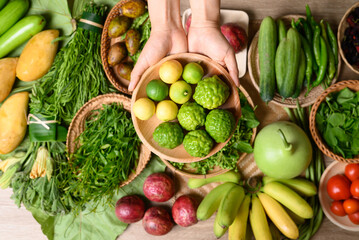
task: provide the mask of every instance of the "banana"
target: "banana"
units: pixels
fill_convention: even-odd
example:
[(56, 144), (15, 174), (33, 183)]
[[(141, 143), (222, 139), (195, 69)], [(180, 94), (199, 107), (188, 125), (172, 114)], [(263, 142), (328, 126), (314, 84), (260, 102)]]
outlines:
[(271, 232), (270, 231), (266, 216), (264, 210), (260, 201), (257, 196), (252, 196), (252, 208), (251, 208), (249, 216), (250, 222), (254, 236), (256, 240), (272, 240)]
[(277, 179), (266, 176), (264, 177), (263, 178), (263, 183), (264, 185), (270, 182), (274, 181), (279, 182), (287, 186), (296, 192), (300, 195), (305, 197), (309, 197), (313, 196), (317, 194), (317, 188), (314, 183), (308, 180), (303, 178), (285, 179)]
[(229, 227), (233, 222), (237, 214), (241, 204), (244, 198), (245, 194), (243, 187), (239, 186), (240, 185), (236, 185), (228, 191), (224, 196), (219, 206), (217, 214), (219, 218), (218, 222), (221, 227)]
[(241, 177), (239, 173), (237, 172), (231, 171), (229, 171), (223, 174), (208, 178), (197, 179), (191, 178), (188, 181), (188, 187), (192, 189), (197, 188), (198, 188), (207, 184), (215, 182), (228, 182), (239, 183), (239, 181)]
[(205, 220), (211, 217), (213, 214), (218, 208), (223, 197), (232, 187), (236, 186), (237, 185), (231, 182), (229, 182), (220, 185), (215, 188), (208, 193), (197, 208), (197, 218), (200, 220)]
[(291, 189), (283, 184), (278, 182), (269, 182), (261, 188), (261, 191), (267, 194), (285, 206), (299, 216), (303, 218), (312, 218), (313, 216), (313, 210), (309, 204), (301, 197), (295, 192)]
[(222, 228), (219, 224), (219, 217), (218, 212), (215, 219), (213, 230), (214, 230), (215, 237), (216, 236), (218, 238), (222, 237), (225, 233), (227, 231), (228, 227), (226, 227)]
[(296, 239), (299, 235), (299, 231), (297, 226), (284, 209), (278, 202), (271, 197), (265, 193), (258, 193), (258, 197), (260, 200), (264, 209), (268, 216), (280, 231), (287, 237), (291, 239)]
[(229, 230), (228, 239), (231, 240), (245, 240), (246, 238), (247, 224), (249, 212), (250, 200), (250, 196), (247, 194), (244, 198), (236, 216), (233, 222), (230, 226), (228, 232)]

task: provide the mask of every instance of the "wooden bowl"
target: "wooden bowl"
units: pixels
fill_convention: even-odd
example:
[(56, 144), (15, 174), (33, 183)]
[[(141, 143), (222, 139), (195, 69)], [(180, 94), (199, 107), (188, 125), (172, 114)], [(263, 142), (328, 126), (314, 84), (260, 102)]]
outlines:
[[(108, 63), (108, 54), (110, 47), (114, 44), (118, 42), (124, 42), (120, 37), (116, 38), (110, 38), (108, 35), (108, 28), (111, 21), (116, 17), (121, 15), (120, 7), (124, 4), (131, 0), (121, 0), (112, 8), (107, 17), (104, 26), (102, 33), (101, 40), (101, 58), (103, 67), (106, 75), (109, 80), (114, 87), (121, 92), (126, 94), (131, 95), (131, 93), (128, 89), (129, 81), (117, 75), (112, 67)], [(128, 61), (133, 61), (129, 58), (127, 58)]]
[(333, 201), (329, 196), (327, 192), (327, 183), (330, 178), (335, 175), (340, 174), (344, 174), (345, 167), (347, 164), (340, 162), (333, 161), (329, 166), (328, 166), (321, 177), (320, 181), (319, 190), (319, 196), (320, 204), (325, 214), (330, 221), (336, 225), (346, 230), (351, 231), (359, 232), (359, 225), (356, 225), (351, 222), (347, 215), (342, 217), (336, 215), (331, 212), (330, 208), (331, 204)]
[[(85, 126), (85, 122), (87, 118), (91, 116), (93, 110), (100, 109), (103, 104), (110, 104), (115, 102), (123, 104), (124, 109), (130, 112), (131, 108), (131, 100), (123, 95), (117, 94), (104, 94), (106, 95), (101, 95), (92, 99), (82, 106), (73, 119), (69, 127), (66, 144), (67, 149), (69, 154), (73, 154), (78, 146), (75, 140), (84, 130)], [(128, 184), (139, 175), (142, 170), (143, 170), (150, 159), (152, 153), (142, 144), (141, 144), (139, 157), (137, 167), (134, 172), (131, 173), (126, 181), (121, 183), (120, 187)]]
[[(172, 171), (188, 178), (207, 178), (216, 176), (224, 173), (230, 170), (226, 169), (223, 169), (218, 166), (217, 166), (212, 170), (211, 170), (206, 174), (198, 174), (195, 169), (191, 168), (189, 163), (184, 164), (184, 169), (181, 170), (173, 166), (169, 161), (162, 159), (161, 159), (170, 170)], [(247, 99), (249, 104), (253, 108), (255, 107), (253, 102), (250, 96), (246, 90), (241, 86), (239, 88), (242, 93), (244, 94)], [(250, 144), (253, 145), (254, 141), (257, 131), (257, 127), (253, 129), (253, 134), (250, 140)], [(244, 153), (241, 153), (238, 159), (237, 164), (243, 160), (248, 154), (243, 152)]]
[[(203, 77), (211, 76), (216, 74), (227, 84), (230, 89), (230, 95), (226, 102), (221, 106), (219, 108), (228, 110), (233, 113), (237, 124), (241, 113), (240, 108), (240, 102), (238, 94), (232, 94), (237, 91), (237, 90), (228, 72), (216, 62), (202, 55), (190, 53), (180, 53), (163, 58), (161, 61), (147, 69), (141, 78), (139, 83), (133, 93), (131, 103), (131, 107), (138, 99), (147, 97), (146, 90), (146, 86), (152, 79), (159, 79), (159, 67), (166, 61), (174, 59), (179, 61), (183, 67), (186, 63), (193, 62), (199, 62), (203, 68), (206, 75)], [(154, 114), (149, 120), (143, 121), (136, 118), (132, 110), (132, 119), (137, 133), (144, 144), (153, 152), (161, 158), (176, 162), (188, 163), (202, 160), (216, 153), (229, 141), (229, 139), (224, 143), (215, 144), (214, 146), (208, 155), (204, 157), (193, 157), (186, 152), (182, 144), (174, 149), (168, 149), (160, 147), (153, 139), (152, 135), (155, 129), (162, 121), (158, 120)]]
[(319, 149), (326, 155), (338, 161), (348, 163), (359, 163), (359, 156), (356, 156), (356, 158), (348, 159), (341, 156), (332, 152), (321, 136), (319, 131), (316, 126), (316, 114), (320, 105), (326, 98), (330, 93), (337, 92), (347, 87), (352, 90), (359, 91), (359, 80), (348, 80), (346, 81), (342, 81), (335, 84), (325, 90), (319, 97), (314, 104), (311, 110), (309, 119), (310, 127), (310, 131), (313, 138)]
[(347, 27), (349, 27), (349, 25), (346, 20), (349, 14), (357, 7), (359, 7), (359, 2), (356, 2), (353, 6), (348, 9), (342, 18), (339, 24), (338, 28), (337, 37), (339, 53), (340, 53), (341, 57), (345, 63), (351, 70), (357, 74), (359, 74), (359, 68), (356, 66), (350, 64), (347, 60), (342, 49), (341, 44), (342, 41), (344, 37), (344, 33)]
[[(298, 100), (301, 107), (306, 107), (312, 105), (316, 99), (324, 90), (322, 86), (317, 86), (311, 90), (307, 97), (305, 97), (306, 89), (304, 87), (298, 98), (294, 99), (292, 98), (288, 98), (283, 101), (281, 96), (276, 92), (272, 101), (275, 104), (283, 107), (294, 108), (298, 107), (296, 106)], [(249, 49), (248, 58), (248, 68), (250, 77), (253, 84), (258, 91), (260, 91), (259, 84), (260, 75), (259, 62), (258, 46), (259, 30), (253, 38)], [(282, 17), (281, 17), (286, 25), (290, 27), (290, 22), (292, 19), (296, 20), (302, 17), (307, 18), (302, 15), (287, 15)], [(336, 82), (340, 72), (341, 64), (340, 58), (339, 57), (336, 75), (332, 81), (332, 84)]]

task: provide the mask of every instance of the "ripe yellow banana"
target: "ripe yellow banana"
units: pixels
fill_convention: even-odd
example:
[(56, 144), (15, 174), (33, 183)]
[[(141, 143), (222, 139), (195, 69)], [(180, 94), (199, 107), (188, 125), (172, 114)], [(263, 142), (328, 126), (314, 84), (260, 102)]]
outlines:
[(229, 227), (233, 222), (237, 214), (241, 204), (244, 198), (245, 194), (243, 187), (239, 186), (240, 185), (236, 185), (228, 191), (224, 196), (219, 206), (217, 214), (219, 218), (218, 222), (221, 227)]
[(229, 182), (220, 185), (215, 188), (208, 193), (197, 208), (197, 218), (200, 220), (205, 220), (211, 217), (213, 214), (218, 208), (223, 197), (232, 187), (236, 186), (237, 185), (231, 182)]
[(278, 202), (271, 197), (265, 193), (258, 193), (258, 197), (260, 200), (264, 209), (268, 216), (280, 231), (287, 237), (291, 239), (296, 239), (299, 235), (299, 231), (297, 226), (284, 209)]
[(246, 240), (247, 224), (249, 212), (250, 200), (250, 196), (246, 195), (243, 201), (233, 222), (230, 226), (228, 232), (229, 230), (228, 239), (231, 240)]
[(215, 237), (216, 236), (218, 238), (222, 237), (225, 233), (227, 231), (228, 227), (224, 227), (224, 228), (220, 226), (218, 220), (219, 222), (219, 217), (218, 212), (215, 219), (213, 230), (214, 230)]
[(192, 189), (197, 188), (198, 188), (207, 184), (215, 182), (228, 182), (239, 183), (240, 177), (241, 179), (240, 173), (236, 172), (235, 172), (231, 170), (223, 174), (208, 178), (197, 179), (191, 178), (188, 181), (188, 187)]
[(261, 188), (261, 191), (267, 194), (285, 206), (299, 216), (303, 218), (312, 218), (313, 216), (313, 210), (309, 204), (301, 197), (295, 192), (291, 189), (283, 184), (278, 182), (269, 182)]
[(252, 196), (252, 207), (249, 214), (250, 222), (254, 236), (256, 240), (272, 240), (271, 232), (270, 231), (266, 216), (264, 210), (260, 201), (257, 196)]
[(263, 183), (264, 185), (270, 182), (274, 181), (279, 182), (287, 186), (296, 192), (300, 195), (305, 197), (309, 197), (313, 196), (317, 194), (317, 188), (314, 183), (308, 180), (303, 178), (285, 179), (277, 179), (266, 176), (264, 177), (263, 178)]

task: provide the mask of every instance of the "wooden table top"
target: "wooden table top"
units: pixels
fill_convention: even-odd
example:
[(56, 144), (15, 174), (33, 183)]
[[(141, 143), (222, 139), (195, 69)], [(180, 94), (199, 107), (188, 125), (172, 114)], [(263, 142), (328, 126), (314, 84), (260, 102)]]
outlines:
[[(222, 0), (221, 4), (221, 8), (242, 10), (248, 13), (250, 19), (249, 38), (251, 39), (258, 28), (258, 20), (263, 18), (269, 15), (275, 18), (283, 15), (294, 14), (305, 14), (305, 3), (309, 4), (313, 14), (317, 20), (323, 18), (335, 26), (337, 26), (347, 9), (357, 1), (349, 0), (334, 0), (318, 1), (312, 0), (303, 2), (299, 1), (278, 0), (274, 1), (266, 0)], [(5, 190), (0, 190), (0, 239), (14, 239), (18, 240), (37, 239), (39, 240), (47, 238), (42, 234), (40, 226), (25, 208), (18, 209), (11, 198), (12, 191), (10, 188)], [(212, 218), (185, 229), (176, 225), (169, 234), (161, 237), (154, 237), (145, 233), (140, 222), (131, 225), (118, 239), (134, 240), (139, 239), (153, 240), (158, 239), (175, 239), (198, 240), (204, 240), (215, 239), (212, 229), (214, 218)], [(359, 240), (359, 232), (352, 232), (341, 229), (325, 218), (318, 232), (312, 239), (322, 239), (329, 240), (333, 239)], [(355, 79), (359, 79), (358, 75), (353, 73), (343, 62), (339, 80)], [(244, 87), (254, 90), (250, 83), (248, 73), (240, 80)], [(181, 11), (186, 10), (189, 6), (188, 0), (181, 0)], [(227, 239), (229, 235), (225, 234), (221, 239)], [(332, 159), (327, 159), (327, 163), (331, 163)]]

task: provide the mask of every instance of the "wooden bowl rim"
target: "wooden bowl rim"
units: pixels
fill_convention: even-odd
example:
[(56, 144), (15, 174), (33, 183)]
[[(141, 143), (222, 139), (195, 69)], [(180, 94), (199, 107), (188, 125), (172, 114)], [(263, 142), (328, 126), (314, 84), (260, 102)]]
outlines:
[[(257, 91), (260, 92), (259, 83), (259, 78), (257, 83), (254, 72), (257, 72), (255, 68), (252, 67), (252, 61), (258, 61), (252, 58), (256, 58), (256, 54), (257, 50), (259, 34), (259, 29), (252, 39), (248, 52), (248, 57), (247, 62), (249, 75), (252, 83)], [(311, 93), (301, 101), (299, 103), (301, 107), (307, 107), (313, 104), (316, 100), (316, 98), (325, 90), (320, 86), (316, 86), (311, 92), (315, 92), (311, 97)], [(297, 108), (296, 103), (289, 103), (285, 101), (283, 103), (280, 99), (280, 95), (276, 92), (274, 98), (270, 102), (277, 105), (282, 107), (293, 108)], [(331, 83), (333, 84), (338, 80), (341, 68), (341, 60), (338, 56), (338, 62), (336, 74)], [(278, 19), (293, 19), (291, 18), (297, 19), (301, 17), (306, 18), (306, 16), (302, 15), (291, 14), (289, 15), (284, 15), (277, 18)], [(291, 99), (293, 98), (286, 98)]]
[(345, 30), (349, 25), (346, 21), (347, 18), (350, 13), (357, 7), (359, 7), (359, 2), (357, 2), (351, 6), (346, 12), (342, 18), (339, 24), (337, 34), (337, 40), (339, 51), (341, 57), (345, 63), (351, 70), (357, 74), (359, 74), (359, 68), (350, 64), (347, 60), (341, 46), (341, 40), (343, 39)]
[[(66, 143), (66, 147), (69, 154), (73, 153), (73, 151), (76, 147), (75, 144), (74, 139), (76, 139), (83, 130), (82, 128), (87, 117), (90, 116), (92, 110), (98, 109), (104, 104), (115, 103), (113, 102), (123, 103), (124, 109), (130, 112), (131, 110), (130, 104), (131, 100), (127, 97), (123, 95), (114, 93), (110, 93), (108, 94), (100, 95), (90, 100), (86, 103), (80, 108), (71, 122), (68, 130)], [(146, 148), (144, 144), (141, 144), (140, 150), (140, 154), (135, 174), (132, 173), (129, 175), (127, 180), (121, 183), (120, 187), (127, 185), (129, 183), (139, 175), (145, 167), (149, 161), (151, 156), (151, 152)], [(98, 104), (100, 105), (95, 108)]]
[[(235, 86), (234, 82), (225, 68), (223, 67), (215, 61), (206, 56), (200, 54), (194, 53), (180, 53), (176, 54), (170, 55), (162, 59), (157, 63), (148, 68), (142, 75), (140, 80), (132, 94), (131, 103), (131, 110), (137, 98), (138, 92), (142, 82), (146, 79), (148, 74), (153, 71), (156, 67), (169, 60), (187, 58), (197, 58), (204, 62), (205, 61), (212, 64), (223, 72), (224, 76), (229, 83), (231, 92), (237, 91), (237, 87)], [(209, 157), (220, 150), (215, 151), (204, 157), (188, 157), (189, 160), (180, 160), (177, 158), (172, 157), (162, 153), (155, 147), (151, 145), (143, 135), (139, 128), (137, 119), (132, 110), (131, 112), (132, 116), (132, 120), (137, 133), (141, 140), (144, 145), (161, 158), (167, 159), (173, 161), (173, 162), (188, 163), (200, 161), (204, 159)], [(240, 106), (240, 102), (238, 94), (233, 97), (238, 100), (238, 107), (237, 111), (240, 112), (241, 110)], [(221, 145), (223, 148), (227, 142), (231, 139), (229, 137), (226, 142), (222, 143), (215, 143), (215, 144), (211, 151), (217, 145)], [(236, 122), (235, 127), (238, 123), (239, 117), (234, 116), (236, 117)], [(234, 129), (231, 135), (233, 135)]]
[(344, 81), (341, 81), (333, 85), (328, 88), (318, 97), (311, 110), (309, 120), (310, 131), (313, 139), (318, 147), (323, 153), (329, 157), (333, 158), (334, 160), (346, 163), (359, 163), (359, 157), (357, 158), (350, 158), (352, 159), (345, 158), (331, 151), (320, 134), (316, 126), (315, 119), (316, 114), (320, 105), (326, 98), (330, 93), (337, 92), (347, 87), (351, 89), (352, 89), (356, 87), (358, 89), (354, 91), (359, 91), (359, 80), (348, 80)]
[[(196, 178), (203, 179), (213, 177), (224, 173), (229, 171), (229, 169), (219, 169), (216, 171), (212, 172), (208, 174), (199, 174), (191, 173), (178, 169), (172, 165), (169, 161), (162, 158), (160, 158), (164, 163), (172, 172), (177, 173), (188, 178)], [(252, 99), (248, 93), (242, 85), (240, 85), (239, 89), (244, 95), (247, 99), (249, 104), (253, 108), (255, 107), (254, 103)], [(253, 131), (252, 138), (251, 136), (250, 144), (253, 146), (254, 141), (257, 133), (257, 129), (258, 127), (252, 129)], [(242, 152), (237, 162), (237, 164), (241, 162), (248, 154), (249, 153)]]

